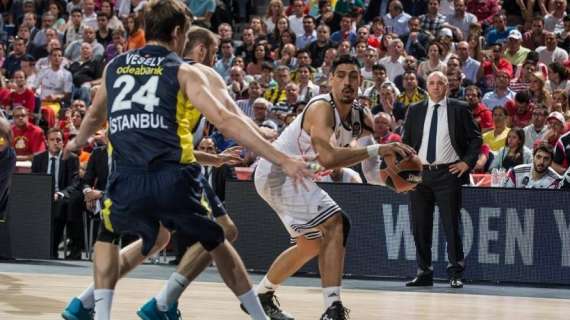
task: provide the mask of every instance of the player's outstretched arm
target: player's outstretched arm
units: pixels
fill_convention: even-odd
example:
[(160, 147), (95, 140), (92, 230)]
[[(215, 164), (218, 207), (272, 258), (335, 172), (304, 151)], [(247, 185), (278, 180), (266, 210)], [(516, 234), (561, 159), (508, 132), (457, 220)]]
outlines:
[(178, 78), (181, 87), (187, 96), (191, 98), (193, 104), (204, 114), (206, 118), (226, 136), (235, 139), (241, 145), (250, 149), (275, 164), (281, 166), (286, 174), (296, 179), (300, 179), (306, 176), (312, 176), (312, 172), (308, 170), (306, 165), (301, 159), (294, 159), (279, 151), (275, 148), (238, 115), (227, 110), (221, 101), (210, 91), (208, 78), (203, 73), (193, 66), (187, 65), (182, 65), (179, 70)]
[[(102, 81), (100, 86), (96, 93), (92, 103), (86, 115), (81, 124), (79, 132), (76, 137), (69, 142), (68, 143), (65, 149), (64, 158), (66, 158), (69, 152), (78, 150), (82, 146), (86, 144), (89, 137), (90, 137), (102, 128), (106, 120), (107, 114), (107, 95), (105, 81)], [(106, 71), (106, 67), (102, 75), (102, 79), (105, 79)]]
[(238, 146), (229, 148), (218, 154), (213, 154), (201, 151), (195, 150), (194, 154), (198, 163), (204, 166), (212, 166), (219, 167), (225, 164), (226, 165), (234, 166), (240, 164), (244, 161), (240, 156), (242, 148)]
[(310, 109), (306, 111), (304, 128), (306, 128), (311, 136), (311, 141), (318, 155), (318, 160), (321, 165), (328, 169), (332, 169), (352, 166), (370, 157), (382, 156), (389, 153), (394, 152), (398, 153), (405, 157), (415, 153), (413, 149), (406, 145), (398, 143), (384, 144), (375, 144), (362, 148), (335, 147), (331, 143), (331, 138), (333, 134), (332, 126), (334, 122), (332, 108), (324, 101), (322, 102), (315, 102)]
[(276, 138), (274, 131), (267, 128), (261, 128), (254, 122), (252, 118), (248, 117), (237, 105), (234, 100), (229, 94), (226, 86), (221, 76), (213, 69), (204, 65), (198, 64), (194, 66), (199, 68), (207, 77), (210, 83), (210, 87), (215, 97), (217, 97), (228, 110), (238, 115), (245, 121), (255, 130), (264, 137), (268, 139)]

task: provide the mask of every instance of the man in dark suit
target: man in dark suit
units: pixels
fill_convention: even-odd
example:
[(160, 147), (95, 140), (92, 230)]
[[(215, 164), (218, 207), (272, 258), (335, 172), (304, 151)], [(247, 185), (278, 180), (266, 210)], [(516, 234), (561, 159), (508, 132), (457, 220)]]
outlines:
[(404, 45), (404, 48), (408, 55), (414, 56), (419, 60), (424, 60), (427, 56), (427, 50), (430, 37), (426, 32), (421, 29), (421, 25), (420, 21), (418, 17), (414, 16), (408, 22), (410, 32), (401, 36), (402, 41)]
[(70, 249), (70, 254), (67, 258), (79, 259), (81, 255), (82, 233), (81, 211), (82, 209), (81, 203), (83, 199), (77, 199), (77, 192), (71, 193), (66, 192), (66, 188), (72, 184), (75, 177), (78, 173), (78, 158), (72, 155), (66, 160), (62, 160), (63, 136), (63, 132), (57, 128), (53, 128), (48, 131), (47, 138), (47, 148), (48, 150), (35, 156), (32, 160), (32, 173), (40, 173), (49, 174), (54, 177), (54, 186), (53, 223), (52, 257), (58, 258), (58, 246), (62, 239), (64, 226), (67, 224), (68, 228), (68, 232), (71, 242)]
[(413, 235), (415, 240), (418, 268), (417, 277), (405, 285), (410, 286), (433, 286), (433, 272), (431, 252), (434, 206), (438, 205), (445, 232), (449, 264), (447, 270), (452, 288), (461, 288), (464, 268), (464, 254), (459, 229), (461, 202), (461, 185), (467, 183), (469, 171), (476, 165), (482, 142), (480, 131), (473, 118), (468, 104), (458, 100), (446, 98), (448, 87), (447, 77), (441, 72), (433, 72), (428, 76), (427, 85), (429, 99), (410, 106), (404, 126), (403, 142), (413, 147), (424, 165), (423, 172), (423, 180), (414, 191), (410, 192), (410, 203)]

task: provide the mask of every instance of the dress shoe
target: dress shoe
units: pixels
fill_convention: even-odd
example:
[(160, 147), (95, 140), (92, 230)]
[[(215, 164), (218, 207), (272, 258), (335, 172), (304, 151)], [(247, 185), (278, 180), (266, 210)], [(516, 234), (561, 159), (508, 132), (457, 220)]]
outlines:
[(461, 279), (457, 278), (454, 278), (450, 280), (450, 287), (453, 288), (463, 288), (463, 283)]
[(419, 275), (415, 277), (412, 281), (406, 283), (406, 287), (416, 287), (429, 286), (433, 286), (433, 275), (429, 274), (431, 275)]

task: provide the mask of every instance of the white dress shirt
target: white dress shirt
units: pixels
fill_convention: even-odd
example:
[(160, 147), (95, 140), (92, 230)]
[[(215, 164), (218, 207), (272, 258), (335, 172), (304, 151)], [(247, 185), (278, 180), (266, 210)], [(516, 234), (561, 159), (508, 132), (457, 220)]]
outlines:
[[(436, 138), (436, 156), (435, 161), (431, 164), (446, 164), (456, 162), (460, 159), (453, 147), (451, 143), (451, 139), (449, 131), (448, 115), (447, 110), (448, 107), (446, 98), (436, 103), (441, 106), (437, 109), (438, 123)], [(427, 154), (429, 139), (429, 135), (435, 102), (430, 99), (429, 98), (427, 111), (424, 124), (422, 140), (418, 155), (424, 165), (430, 164), (427, 160)]]

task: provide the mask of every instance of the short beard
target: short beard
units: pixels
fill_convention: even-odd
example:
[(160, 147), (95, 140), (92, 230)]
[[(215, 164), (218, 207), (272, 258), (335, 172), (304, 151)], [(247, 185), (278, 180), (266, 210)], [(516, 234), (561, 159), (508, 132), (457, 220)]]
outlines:
[(340, 101), (345, 104), (351, 103), (355, 100), (352, 98), (341, 98)]
[(538, 169), (536, 165), (533, 165), (533, 168), (535, 172), (541, 174), (545, 173), (548, 169), (548, 167), (545, 167), (545, 169), (541, 171), (539, 170)]

